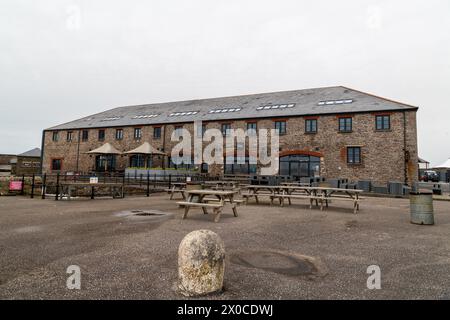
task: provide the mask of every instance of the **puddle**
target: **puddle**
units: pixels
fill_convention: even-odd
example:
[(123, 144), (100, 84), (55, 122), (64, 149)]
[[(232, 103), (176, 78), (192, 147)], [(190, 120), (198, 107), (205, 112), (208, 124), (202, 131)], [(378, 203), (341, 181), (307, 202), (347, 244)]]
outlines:
[(272, 272), (289, 276), (298, 277), (304, 276), (312, 278), (319, 276), (323, 276), (327, 273), (326, 268), (321, 262), (320, 260), (312, 257), (275, 251), (252, 251), (250, 252), (239, 252), (231, 255), (231, 262), (245, 267), (261, 269)]

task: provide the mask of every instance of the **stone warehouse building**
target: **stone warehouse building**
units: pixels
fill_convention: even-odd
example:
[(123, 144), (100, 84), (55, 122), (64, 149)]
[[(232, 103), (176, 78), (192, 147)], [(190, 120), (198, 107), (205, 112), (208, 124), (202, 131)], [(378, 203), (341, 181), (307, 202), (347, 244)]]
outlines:
[[(109, 170), (123, 170), (127, 167), (143, 167), (147, 166), (174, 167), (170, 157), (159, 156), (151, 157), (116, 155), (94, 155), (86, 153), (108, 143), (122, 153), (138, 147), (145, 142), (169, 155), (176, 142), (171, 141), (172, 131), (184, 128), (194, 134), (194, 121), (202, 120), (203, 129), (218, 128), (225, 134), (229, 128), (256, 129), (277, 129), (280, 134), (279, 174), (300, 177), (318, 175), (328, 178), (347, 178), (351, 180), (368, 179), (381, 182), (392, 181), (401, 181), (407, 184), (417, 181), (418, 163), (416, 117), (417, 107), (341, 86), (187, 101), (119, 107), (44, 130), (42, 144), (43, 155), (42, 172), (86, 172), (103, 170), (105, 161)], [(235, 154), (223, 155), (235, 164), (201, 166), (197, 168), (215, 175), (225, 173), (238, 174), (259, 173), (260, 165), (247, 164), (237, 164)]]

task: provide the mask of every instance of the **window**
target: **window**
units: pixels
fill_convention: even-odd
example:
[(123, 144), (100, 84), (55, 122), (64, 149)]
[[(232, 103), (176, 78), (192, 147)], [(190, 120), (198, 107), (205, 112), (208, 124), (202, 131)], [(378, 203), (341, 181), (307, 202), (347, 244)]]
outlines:
[(255, 122), (248, 122), (247, 125), (247, 131), (248, 135), (256, 135), (257, 131), (257, 123)]
[(98, 131), (98, 139), (99, 141), (103, 141), (105, 138), (105, 130), (102, 129)]
[(66, 138), (67, 142), (73, 141), (72, 140), (72, 135), (73, 137), (72, 131), (68, 131), (67, 134)]
[(116, 140), (122, 140), (123, 138), (123, 129), (116, 129), (116, 133), (115, 137), (116, 135)]
[(62, 159), (52, 159), (51, 162), (51, 170), (54, 171), (60, 171), (62, 168)]
[(229, 135), (229, 133), (231, 129), (231, 124), (227, 123), (223, 123), (221, 129), (222, 127), (222, 135), (225, 136)]
[(275, 128), (277, 131), (279, 135), (287, 134), (286, 133), (286, 121), (276, 121), (275, 124)]
[(224, 173), (227, 174), (256, 174), (257, 170), (256, 158), (247, 157), (241, 158), (243, 157), (235, 157), (231, 156), (225, 158)]
[(322, 101), (318, 102), (318, 105), (328, 105), (345, 104), (349, 104), (353, 102), (353, 99), (347, 99), (343, 100), (332, 100)]
[(188, 116), (197, 114), (200, 111), (188, 111), (184, 112), (174, 112), (169, 114), (169, 117), (178, 116)]
[(207, 113), (213, 114), (211, 113), (220, 113), (233, 112), (237, 112), (243, 109), (239, 107), (235, 107), (237, 108), (229, 108), (217, 109), (211, 110)]
[(375, 117), (376, 121), (376, 130), (390, 130), (390, 116), (388, 115), (379, 115)]
[(142, 135), (142, 129), (140, 128), (134, 128), (134, 139), (139, 140), (137, 139), (141, 139)]
[(280, 104), (272, 105), (260, 106), (256, 108), (257, 111), (273, 109), (280, 109), (291, 108), (295, 107), (295, 104), (291, 104), (293, 103), (289, 104)]
[(174, 128), (174, 132), (177, 137), (183, 136), (182, 135), (183, 126), (177, 125), (179, 126), (175, 126)]
[(305, 122), (305, 132), (308, 133), (317, 133), (317, 119), (306, 119)]
[(342, 132), (351, 132), (352, 130), (352, 119), (351, 117), (348, 117), (344, 118), (339, 118), (339, 131)]
[(201, 126), (197, 126), (197, 137), (203, 137), (205, 133), (207, 128), (206, 124), (202, 124)]
[(57, 142), (59, 139), (59, 132), (55, 131), (52, 133), (52, 141)]
[(350, 164), (360, 164), (361, 162), (361, 148), (359, 147), (347, 147), (347, 163)]
[(83, 130), (82, 133), (82, 141), (87, 141), (88, 139), (88, 130)]
[(153, 130), (153, 138), (156, 139), (160, 139), (161, 137), (161, 127), (154, 127)]

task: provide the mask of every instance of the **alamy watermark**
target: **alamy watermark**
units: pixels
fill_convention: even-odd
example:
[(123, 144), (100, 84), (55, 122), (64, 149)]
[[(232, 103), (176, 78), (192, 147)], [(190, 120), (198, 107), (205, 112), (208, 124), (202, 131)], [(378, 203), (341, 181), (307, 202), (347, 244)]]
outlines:
[(367, 278), (367, 280), (366, 284), (368, 289), (381, 289), (381, 270), (379, 266), (377, 265), (370, 265), (367, 269), (366, 273), (371, 275)]
[[(204, 163), (209, 165), (214, 164), (222, 165), (225, 164), (261, 164), (261, 175), (273, 175), (278, 173), (279, 165), (279, 135), (277, 130), (273, 129), (261, 129), (257, 130), (253, 129), (248, 130), (227, 128), (224, 132), (214, 128), (203, 130), (203, 126), (201, 120), (194, 123), (194, 134), (192, 135), (187, 129), (181, 128), (173, 131), (171, 137), (172, 141), (179, 142), (171, 149), (171, 158), (173, 163), (177, 165), (186, 164), (202, 165)], [(204, 147), (205, 142), (209, 144)]]
[(66, 285), (67, 289), (72, 290), (77, 289), (75, 290), (80, 290), (81, 288), (81, 270), (79, 266), (77, 265), (71, 265), (67, 268), (66, 273), (70, 274), (66, 281)]

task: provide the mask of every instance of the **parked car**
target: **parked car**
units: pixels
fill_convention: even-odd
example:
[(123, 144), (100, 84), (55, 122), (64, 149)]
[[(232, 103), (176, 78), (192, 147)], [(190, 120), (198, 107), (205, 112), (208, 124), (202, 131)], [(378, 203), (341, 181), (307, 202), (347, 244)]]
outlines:
[(430, 181), (433, 182), (439, 182), (439, 176), (436, 171), (431, 170), (428, 170), (424, 171), (423, 175), (422, 175), (420, 180), (426, 182)]

